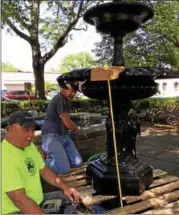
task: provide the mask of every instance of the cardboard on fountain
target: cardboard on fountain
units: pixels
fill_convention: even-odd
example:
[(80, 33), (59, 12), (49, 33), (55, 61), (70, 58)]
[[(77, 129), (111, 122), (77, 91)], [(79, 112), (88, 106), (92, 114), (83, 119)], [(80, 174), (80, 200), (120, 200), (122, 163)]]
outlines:
[(102, 81), (113, 80), (118, 79), (120, 73), (125, 70), (125, 67), (121, 66), (108, 66), (110, 67), (106, 66), (108, 67), (100, 67), (91, 69), (91, 75), (90, 80), (93, 81)]

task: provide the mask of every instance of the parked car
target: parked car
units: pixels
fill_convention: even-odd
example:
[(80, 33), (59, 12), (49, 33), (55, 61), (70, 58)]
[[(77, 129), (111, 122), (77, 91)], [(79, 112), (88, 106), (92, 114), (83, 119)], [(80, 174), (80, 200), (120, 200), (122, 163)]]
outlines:
[(36, 96), (32, 94), (28, 95), (25, 91), (21, 90), (15, 90), (13, 91), (9, 91), (5, 94), (4, 95), (5, 97), (9, 99), (20, 100), (33, 100), (37, 99), (34, 97)]
[(9, 91), (5, 90), (1, 90), (1, 95), (3, 95), (7, 93)]
[(6, 97), (3, 95), (1, 95), (1, 101), (14, 102), (18, 102), (18, 100), (12, 99), (10, 99)]

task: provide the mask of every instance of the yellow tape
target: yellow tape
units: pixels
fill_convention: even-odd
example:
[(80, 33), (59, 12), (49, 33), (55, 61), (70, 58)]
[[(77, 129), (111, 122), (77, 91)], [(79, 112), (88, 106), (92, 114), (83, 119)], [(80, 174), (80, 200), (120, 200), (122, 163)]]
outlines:
[(120, 176), (119, 166), (118, 159), (117, 146), (116, 142), (115, 127), (113, 111), (112, 96), (111, 92), (110, 77), (110, 73), (109, 68), (106, 64), (104, 67), (104, 68), (106, 71), (106, 76), (108, 84), (108, 91), (109, 95), (110, 109), (112, 125), (113, 135), (114, 146), (115, 156), (116, 166), (117, 174), (118, 184), (119, 194), (121, 209), (121, 213), (125, 214), (124, 208), (122, 200), (122, 189), (121, 185)]

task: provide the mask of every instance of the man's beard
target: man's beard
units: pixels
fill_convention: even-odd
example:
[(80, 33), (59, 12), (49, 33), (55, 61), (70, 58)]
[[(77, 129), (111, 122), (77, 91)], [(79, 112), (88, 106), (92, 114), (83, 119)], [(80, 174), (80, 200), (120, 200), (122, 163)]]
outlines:
[(70, 95), (66, 98), (70, 100), (74, 98), (74, 95)]

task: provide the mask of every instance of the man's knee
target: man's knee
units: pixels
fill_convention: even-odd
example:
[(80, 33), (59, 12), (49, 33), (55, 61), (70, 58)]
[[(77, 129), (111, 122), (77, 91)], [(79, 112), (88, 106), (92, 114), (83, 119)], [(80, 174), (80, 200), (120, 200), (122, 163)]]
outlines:
[(80, 167), (83, 163), (83, 161), (81, 157), (77, 157), (75, 160), (75, 162), (73, 162), (71, 166), (74, 168)]
[(45, 160), (46, 165), (58, 174), (65, 174), (69, 172), (70, 170), (70, 164), (68, 163), (67, 162), (62, 164), (62, 162), (60, 162), (60, 160), (52, 158)]

